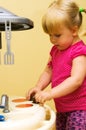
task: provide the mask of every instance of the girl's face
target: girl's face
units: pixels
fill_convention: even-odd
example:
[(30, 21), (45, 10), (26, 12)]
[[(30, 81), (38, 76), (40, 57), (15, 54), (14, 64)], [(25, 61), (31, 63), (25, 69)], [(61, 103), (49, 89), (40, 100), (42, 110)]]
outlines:
[(62, 25), (60, 29), (59, 28), (59, 32), (55, 32), (54, 34), (54, 32), (50, 34), (49, 33), (51, 43), (57, 46), (59, 50), (64, 50), (71, 46), (75, 41), (77, 35), (77, 31), (73, 29), (70, 29), (65, 26)]

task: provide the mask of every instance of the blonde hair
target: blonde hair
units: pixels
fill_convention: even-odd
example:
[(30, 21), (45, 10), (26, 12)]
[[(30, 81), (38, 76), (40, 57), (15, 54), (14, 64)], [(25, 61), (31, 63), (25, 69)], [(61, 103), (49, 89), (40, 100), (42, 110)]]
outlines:
[(59, 31), (59, 27), (63, 24), (67, 26), (68, 28), (72, 28), (73, 26), (77, 26), (79, 29), (82, 23), (82, 15), (80, 11), (79, 12), (79, 8), (77, 4), (72, 0), (58, 0), (56, 1), (55, 1), (52, 3), (51, 4), (48, 8), (45, 14), (42, 19), (42, 25), (44, 32), (49, 33), (53, 32), (54, 31)]

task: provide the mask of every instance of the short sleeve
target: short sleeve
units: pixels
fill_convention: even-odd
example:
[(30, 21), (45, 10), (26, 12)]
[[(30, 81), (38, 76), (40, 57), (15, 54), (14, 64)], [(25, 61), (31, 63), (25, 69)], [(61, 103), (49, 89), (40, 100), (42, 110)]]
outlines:
[[(52, 56), (53, 58), (54, 53), (56, 52), (57, 48), (56, 46), (53, 46), (50, 51), (51, 58)], [(52, 61), (53, 60), (49, 61), (47, 65), (52, 68)]]
[(51, 48), (50, 54), (51, 56), (56, 52), (57, 48), (58, 47), (54, 46)]
[(72, 47), (71, 52), (71, 58), (73, 59), (81, 55), (86, 55), (86, 45), (84, 43), (83, 45), (83, 41), (81, 45), (81, 43), (77, 44), (77, 47), (76, 45)]

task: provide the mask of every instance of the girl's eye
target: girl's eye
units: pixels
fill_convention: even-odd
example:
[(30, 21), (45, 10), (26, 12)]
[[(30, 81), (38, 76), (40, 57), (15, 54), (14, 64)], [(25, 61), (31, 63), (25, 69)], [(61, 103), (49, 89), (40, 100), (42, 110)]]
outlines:
[(55, 34), (53, 35), (49, 34), (50, 37), (56, 37), (57, 38), (61, 36), (61, 34)]
[(62, 35), (60, 34), (55, 34), (55, 37), (60, 37)]

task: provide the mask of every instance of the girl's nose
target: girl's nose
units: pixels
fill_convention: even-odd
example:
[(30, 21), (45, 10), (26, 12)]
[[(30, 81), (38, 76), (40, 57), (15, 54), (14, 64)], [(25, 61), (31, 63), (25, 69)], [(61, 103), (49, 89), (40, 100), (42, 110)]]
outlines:
[(51, 36), (50, 39), (51, 42), (54, 43), (56, 42), (56, 38), (53, 36)]

